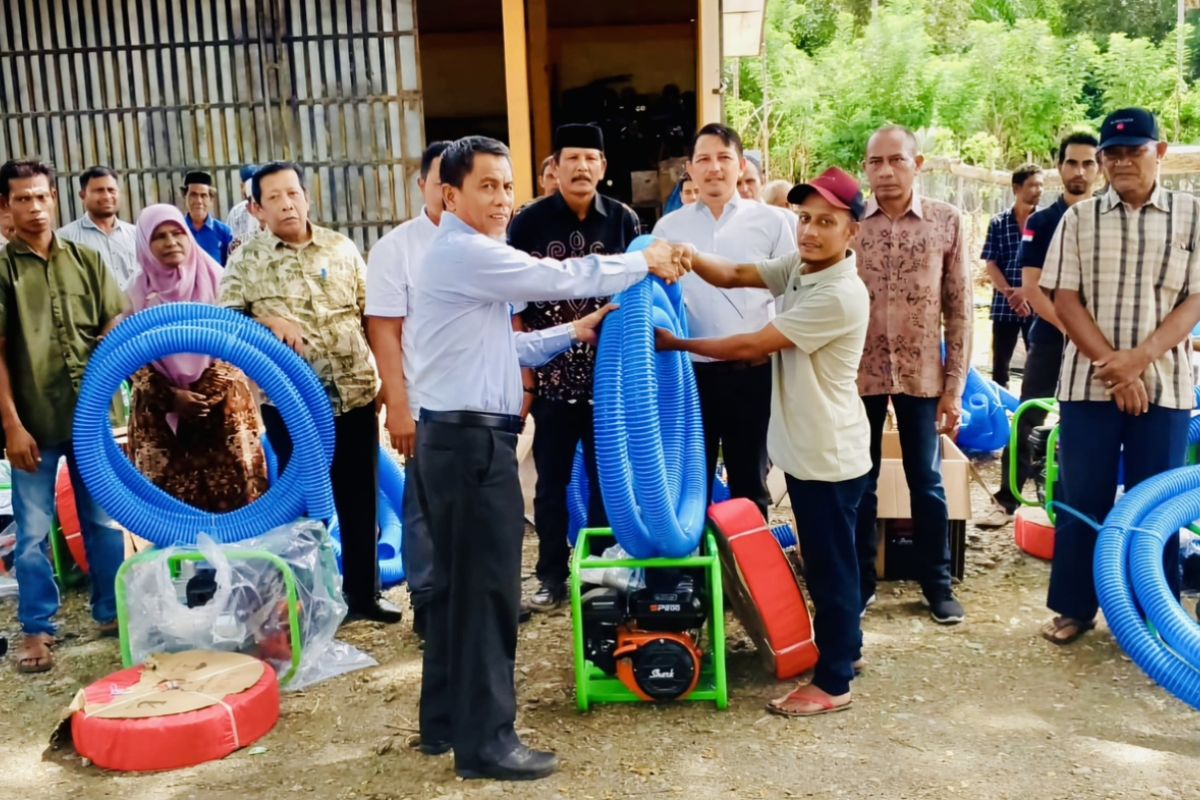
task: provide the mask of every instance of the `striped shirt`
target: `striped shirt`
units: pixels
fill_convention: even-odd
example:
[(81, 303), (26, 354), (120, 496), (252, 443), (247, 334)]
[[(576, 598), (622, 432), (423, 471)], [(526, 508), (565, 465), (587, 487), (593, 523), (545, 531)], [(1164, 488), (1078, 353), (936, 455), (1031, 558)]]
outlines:
[[(1040, 283), (1042, 289), (1075, 291), (1111, 346), (1117, 350), (1131, 349), (1143, 342), (1200, 283), (1200, 197), (1156, 187), (1146, 205), (1135, 211), (1121, 201), (1114, 189), (1099, 197), (1077, 203), (1066, 211), (1049, 248)], [(1152, 363), (1142, 376), (1151, 403), (1167, 408), (1190, 409), (1195, 406), (1187, 337)], [(1067, 343), (1057, 396), (1064, 401), (1108, 401), (1103, 384), (1094, 378), (1094, 367), (1072, 342)]]

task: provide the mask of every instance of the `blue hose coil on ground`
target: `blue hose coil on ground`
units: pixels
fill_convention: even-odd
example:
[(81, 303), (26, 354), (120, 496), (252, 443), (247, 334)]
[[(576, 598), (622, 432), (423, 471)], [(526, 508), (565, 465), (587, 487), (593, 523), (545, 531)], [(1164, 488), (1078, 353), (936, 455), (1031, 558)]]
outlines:
[(797, 547), (797, 540), (795, 532), (790, 524), (782, 524), (771, 528), (771, 533), (783, 550), (786, 550)]
[[(1162, 554), (1169, 541), (1176, 541), (1178, 529), (1200, 518), (1200, 467), (1184, 467), (1147, 479), (1121, 498), (1101, 527), (1094, 556), (1094, 578), (1099, 601), (1114, 637), (1133, 661), (1154, 681), (1194, 708), (1200, 711), (1200, 629), (1185, 613), (1170, 589), (1163, 569)], [(1152, 633), (1147, 623), (1151, 623), (1159, 635)]]
[(724, 472), (723, 466), (718, 466), (713, 479), (713, 483), (711, 493), (712, 503), (716, 504), (728, 501), (732, 496)]
[(377, 518), (380, 531), (378, 549), (380, 580), (385, 588), (404, 582), (407, 575), (402, 556), (403, 518), (405, 474), (402, 468), (381, 445), (379, 452), (379, 489)]
[[(123, 321), (98, 346), (85, 373), (74, 420), (74, 446), (81, 476), (96, 501), (116, 521), (159, 546), (193, 542), (201, 530), (220, 542), (232, 542), (256, 536), (304, 515), (328, 520), (334, 512), (327, 470), (333, 453), (332, 415), (326, 394), (308, 364), (280, 342), (266, 328), (235, 312), (202, 304), (174, 303), (149, 308)], [(108, 414), (111, 398), (128, 376), (157, 359), (180, 353), (200, 353), (224, 360), (239, 367), (274, 400), (292, 435), (298, 456), (262, 500), (235, 511), (217, 514), (197, 510), (154, 486), (136, 469), (112, 437)]]
[[(658, 353), (655, 348), (655, 327), (664, 327), (683, 337), (687, 336), (680, 286), (668, 287), (656, 278), (649, 278), (620, 293), (613, 301), (621, 307), (606, 318), (600, 337), (594, 383), (595, 436), (601, 491), (613, 532), (621, 546), (634, 558), (685, 557), (697, 548), (704, 529), (706, 500), (709, 488), (698, 395), (689, 356), (678, 352)], [(631, 244), (629, 251), (641, 250), (654, 240), (644, 235)]]

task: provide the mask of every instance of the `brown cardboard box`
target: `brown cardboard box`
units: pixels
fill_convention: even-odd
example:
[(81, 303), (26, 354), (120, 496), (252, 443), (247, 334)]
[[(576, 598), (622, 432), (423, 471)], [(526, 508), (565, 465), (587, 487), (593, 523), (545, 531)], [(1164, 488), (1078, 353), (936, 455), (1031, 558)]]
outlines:
[[(877, 491), (878, 501), (878, 534), (880, 538), (876, 562), (877, 574), (881, 579), (898, 580), (916, 578), (911, 558), (912, 544), (910, 498), (902, 462), (899, 436), (896, 431), (884, 431), (882, 443), (882, 461)], [(949, 511), (952, 574), (959, 579), (963, 577), (965, 557), (965, 537), (966, 521), (971, 518), (969, 461), (948, 436), (943, 435), (941, 439), (942, 457), (942, 473)]]
[(684, 156), (660, 161), (658, 167), (658, 176), (660, 200), (665, 203), (670, 196), (676, 185), (686, 172), (687, 160)]
[(659, 188), (659, 176), (657, 171), (637, 171), (631, 172), (632, 200), (632, 205), (657, 205), (661, 202)]

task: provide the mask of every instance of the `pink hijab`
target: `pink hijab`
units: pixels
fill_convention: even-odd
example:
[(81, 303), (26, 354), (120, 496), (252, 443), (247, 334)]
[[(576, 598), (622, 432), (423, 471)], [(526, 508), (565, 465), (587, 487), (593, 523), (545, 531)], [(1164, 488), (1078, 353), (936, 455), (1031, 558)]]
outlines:
[[(127, 289), (132, 308), (136, 312), (152, 306), (174, 302), (189, 302), (213, 304), (218, 300), (221, 268), (197, 243), (181, 211), (168, 204), (155, 204), (146, 207), (139, 216), (136, 224), (137, 258), (141, 269)], [(150, 243), (155, 231), (163, 224), (174, 224), (186, 231), (191, 242), (190, 252), (185, 261), (176, 268), (163, 265), (152, 253)], [(189, 388), (214, 361), (209, 356), (187, 354), (170, 356), (154, 363), (155, 368), (178, 387)]]

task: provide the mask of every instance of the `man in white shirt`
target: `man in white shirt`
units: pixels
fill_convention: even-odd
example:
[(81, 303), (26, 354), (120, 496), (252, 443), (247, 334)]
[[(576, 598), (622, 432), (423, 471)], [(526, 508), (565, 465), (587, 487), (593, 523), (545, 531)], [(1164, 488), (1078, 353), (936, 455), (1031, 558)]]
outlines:
[(428, 527), (415, 495), (417, 462), (415, 456), (416, 421), (421, 407), (410, 391), (412, 349), (410, 337), (404, 336), (404, 322), (409, 313), (411, 270), (424, 256), (437, 232), (443, 211), (442, 185), (439, 176), (441, 157), (450, 142), (438, 141), (429, 145), (422, 155), (418, 185), (423, 194), (424, 206), (416, 216), (400, 225), (376, 242), (368, 255), (366, 315), (368, 319), (368, 337), (383, 384), (383, 404), (386, 410), (385, 426), (393, 447), (405, 457), (406, 477), (402, 555), (414, 615), (413, 628), (419, 637), (424, 638), (433, 578), (433, 553)]
[(80, 195), (86, 214), (56, 231), (59, 237), (96, 250), (117, 281), (119, 287), (124, 290), (139, 269), (136, 259), (136, 226), (117, 217), (120, 205), (119, 174), (108, 166), (93, 166), (84, 171), (80, 177)]
[(252, 211), (251, 204), (252, 199), (251, 188), (252, 179), (258, 168), (256, 165), (250, 164), (242, 167), (239, 171), (239, 176), (242, 183), (241, 191), (243, 199), (228, 212), (225, 222), (233, 232), (233, 239), (230, 244), (229, 250), (231, 254), (242, 244), (259, 233), (262, 229), (262, 224)]
[[(700, 200), (662, 217), (652, 231), (658, 237), (695, 246), (698, 250), (742, 263), (754, 263), (796, 252), (795, 233), (778, 209), (738, 196), (738, 178), (746, 169), (741, 140), (735, 131), (715, 122), (698, 130), (687, 170), (700, 189)], [(768, 461), (766, 441), (771, 399), (771, 368), (769, 357), (723, 360), (693, 355), (706, 439), (708, 474), (715, 472), (717, 453), (721, 449), (732, 496), (752, 499), (766, 517), (771, 498), (766, 483)], [(773, 319), (776, 305), (771, 291), (759, 288), (719, 289), (690, 274), (681, 279), (691, 337), (718, 338), (759, 331)]]

